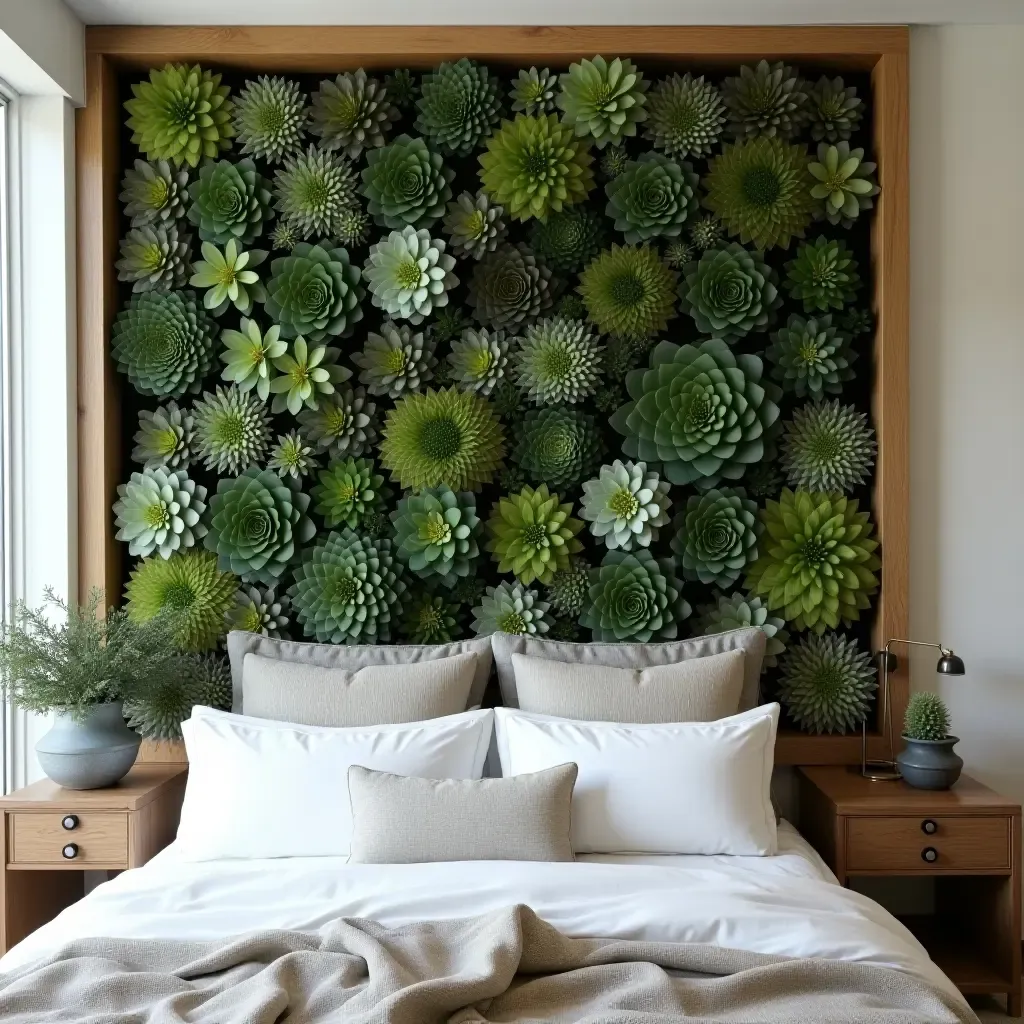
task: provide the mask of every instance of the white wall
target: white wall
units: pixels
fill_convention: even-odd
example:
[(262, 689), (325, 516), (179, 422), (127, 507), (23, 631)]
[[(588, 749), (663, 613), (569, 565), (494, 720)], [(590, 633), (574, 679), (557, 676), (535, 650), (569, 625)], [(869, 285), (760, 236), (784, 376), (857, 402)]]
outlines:
[(85, 101), (84, 44), (84, 27), (62, 0), (0, 0), (0, 74), (15, 90), (24, 95), (39, 95), (60, 93), (80, 105)]

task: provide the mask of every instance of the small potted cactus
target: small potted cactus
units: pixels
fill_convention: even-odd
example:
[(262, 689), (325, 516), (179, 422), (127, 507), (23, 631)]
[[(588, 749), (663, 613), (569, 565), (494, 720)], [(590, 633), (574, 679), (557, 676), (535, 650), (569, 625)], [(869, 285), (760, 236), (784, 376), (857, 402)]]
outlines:
[(950, 718), (946, 705), (938, 695), (930, 692), (919, 692), (911, 696), (906, 709), (903, 737), (906, 746), (897, 757), (897, 765), (905, 781), (916, 788), (936, 790), (948, 789), (958, 780), (964, 761), (952, 750), (959, 738), (949, 734)]

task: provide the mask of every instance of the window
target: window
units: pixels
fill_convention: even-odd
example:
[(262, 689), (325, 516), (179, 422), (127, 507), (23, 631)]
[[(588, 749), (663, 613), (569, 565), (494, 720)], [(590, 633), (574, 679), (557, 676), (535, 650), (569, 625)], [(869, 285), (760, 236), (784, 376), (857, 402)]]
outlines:
[[(10, 433), (9, 428), (11, 364), (10, 328), (11, 316), (9, 269), (11, 252), (9, 221), (11, 178), (9, 173), (12, 127), (15, 116), (14, 93), (0, 80), (0, 616), (8, 617), (12, 596), (9, 531), (11, 522), (10, 507), (11, 492), (10, 479)], [(7, 701), (0, 701), (0, 792), (5, 793), (11, 788), (12, 776), (11, 758), (13, 747), (11, 742), (12, 716)]]

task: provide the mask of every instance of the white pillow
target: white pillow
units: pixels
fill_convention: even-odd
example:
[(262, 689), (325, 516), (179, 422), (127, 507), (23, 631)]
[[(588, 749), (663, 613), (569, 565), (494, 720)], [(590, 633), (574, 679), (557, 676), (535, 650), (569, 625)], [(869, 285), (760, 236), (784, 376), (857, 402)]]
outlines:
[(260, 858), (349, 855), (352, 826), (346, 776), (352, 764), (404, 775), (440, 779), (480, 779), (492, 731), (492, 711), (473, 711), (416, 723), (332, 728), (280, 723), (197, 707), (182, 727), (189, 763), (189, 773), (175, 846), (183, 860), (200, 861), (227, 858)]
[(770, 793), (779, 705), (771, 704), (712, 722), (633, 724), (575, 721), (502, 708), (495, 708), (497, 743), (503, 776), (539, 771), (573, 761), (580, 768), (572, 802), (572, 847), (578, 853), (706, 854), (773, 855), (777, 849), (776, 823)]

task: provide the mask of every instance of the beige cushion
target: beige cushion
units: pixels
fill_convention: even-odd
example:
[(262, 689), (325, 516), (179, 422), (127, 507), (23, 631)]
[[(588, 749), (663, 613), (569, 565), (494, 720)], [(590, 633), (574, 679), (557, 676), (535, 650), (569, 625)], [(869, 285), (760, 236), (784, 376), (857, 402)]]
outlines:
[(577, 775), (576, 764), (565, 764), (534, 773), (505, 778), (474, 780), (414, 778), (350, 766), (348, 780), (353, 826), (349, 863), (413, 863), (471, 860), (566, 861), (574, 860), (570, 838), (572, 794)]
[(740, 650), (723, 653), (645, 669), (630, 669), (599, 665), (583, 665), (512, 654), (520, 710), (577, 720), (632, 723), (708, 722), (737, 714), (743, 683), (744, 655)]
[(244, 655), (242, 678), (242, 714), (253, 717), (315, 726), (346, 727), (417, 722), (461, 713), (466, 710), (477, 661), (476, 653), (465, 654), (405, 665), (371, 665), (355, 670), (290, 663), (253, 654)]

